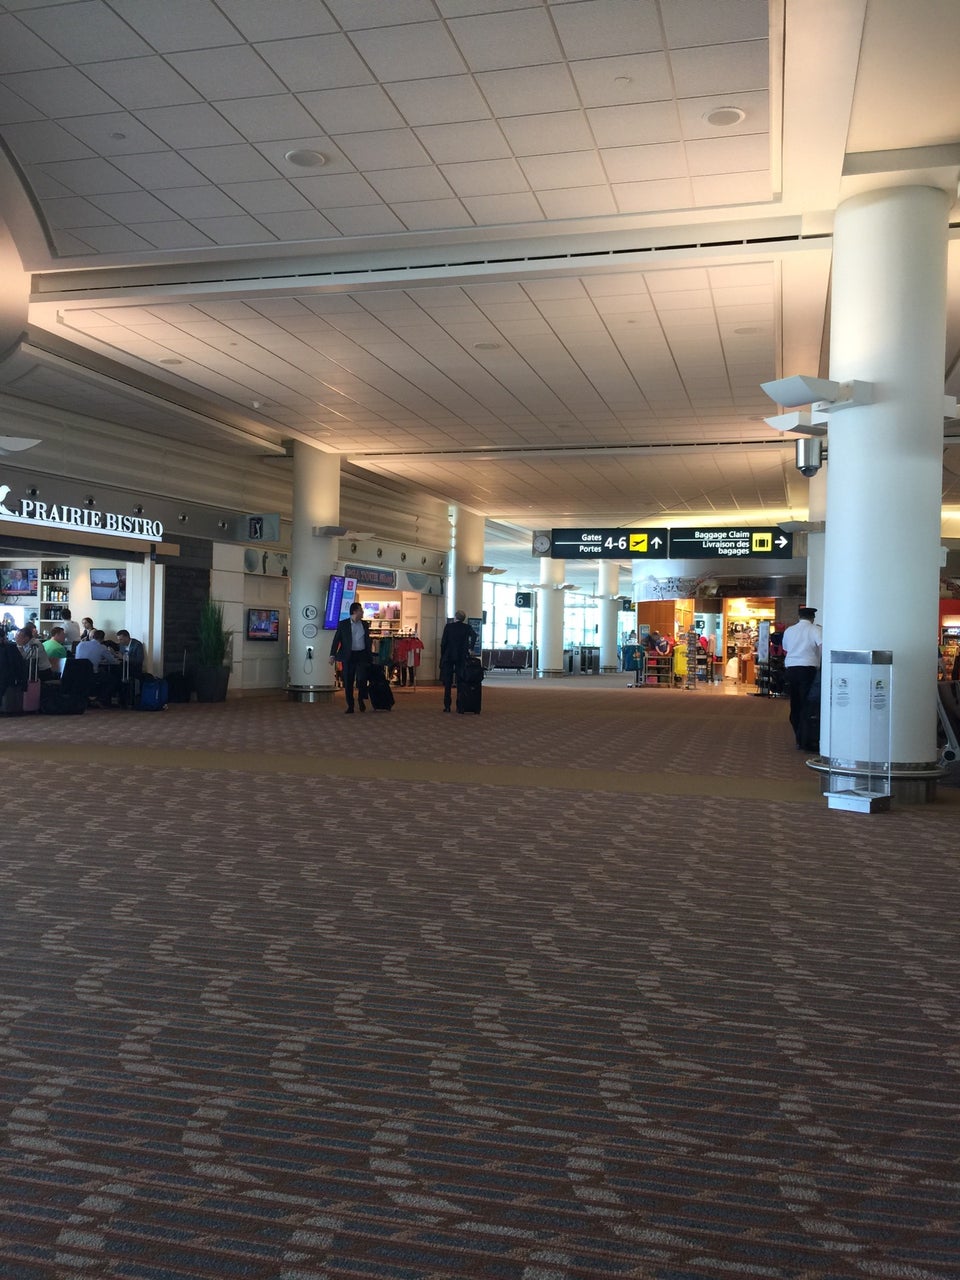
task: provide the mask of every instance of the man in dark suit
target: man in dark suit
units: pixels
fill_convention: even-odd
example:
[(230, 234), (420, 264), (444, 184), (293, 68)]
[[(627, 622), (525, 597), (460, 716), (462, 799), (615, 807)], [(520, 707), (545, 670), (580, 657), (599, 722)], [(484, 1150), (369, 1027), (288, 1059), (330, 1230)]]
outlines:
[(354, 686), (355, 682), (360, 711), (364, 713), (367, 694), (367, 675), (372, 656), (369, 623), (363, 619), (363, 607), (358, 601), (350, 606), (349, 618), (341, 621), (336, 628), (330, 652), (330, 664), (340, 661), (343, 666), (343, 681), (347, 704), (346, 714), (354, 713)]
[(477, 641), (476, 631), (466, 622), (466, 615), (461, 609), (455, 613), (453, 620), (447, 622), (442, 633), (440, 649), (440, 672), (443, 685), (443, 712), (451, 712), (452, 688), (455, 679), (459, 682), (463, 674), (465, 664)]

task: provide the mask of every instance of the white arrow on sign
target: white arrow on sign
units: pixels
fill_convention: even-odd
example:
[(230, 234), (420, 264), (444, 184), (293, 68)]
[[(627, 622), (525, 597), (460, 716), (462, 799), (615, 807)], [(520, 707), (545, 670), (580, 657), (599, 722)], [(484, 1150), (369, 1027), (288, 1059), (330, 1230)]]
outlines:
[(780, 539), (776, 540), (775, 545), (781, 548), (786, 546), (788, 544), (786, 537), (782, 536)]
[(651, 545), (657, 548), (661, 545), (663, 540), (658, 537), (654, 537), (656, 538), (651, 539)]

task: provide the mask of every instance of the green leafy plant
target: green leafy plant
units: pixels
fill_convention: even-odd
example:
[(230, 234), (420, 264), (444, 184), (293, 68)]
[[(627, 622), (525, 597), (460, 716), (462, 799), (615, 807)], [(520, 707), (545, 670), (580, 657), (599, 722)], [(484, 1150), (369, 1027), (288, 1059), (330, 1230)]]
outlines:
[(202, 667), (216, 667), (224, 665), (230, 655), (233, 632), (224, 626), (224, 607), (222, 603), (214, 600), (206, 600), (202, 606), (199, 619), (197, 637), (197, 664)]

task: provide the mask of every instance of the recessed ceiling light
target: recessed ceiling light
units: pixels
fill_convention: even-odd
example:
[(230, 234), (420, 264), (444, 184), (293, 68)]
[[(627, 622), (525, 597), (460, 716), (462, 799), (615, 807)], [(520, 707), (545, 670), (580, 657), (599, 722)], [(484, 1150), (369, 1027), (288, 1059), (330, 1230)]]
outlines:
[(326, 156), (317, 150), (303, 148), (291, 150), (285, 153), (284, 158), (292, 165), (306, 168), (323, 166), (326, 162)]
[(127, 134), (121, 131), (115, 131), (110, 133), (110, 137), (115, 140), (123, 140), (127, 138)]
[(499, 350), (502, 344), (490, 342), (473, 343), (474, 350), (487, 351)]
[(739, 123), (745, 119), (746, 113), (742, 109), (732, 106), (720, 106), (712, 109), (703, 116), (704, 120), (711, 125), (718, 128), (729, 127)]
[(160, 364), (171, 366), (182, 364), (182, 360), (178, 358), (163, 358), (159, 360)]
[(734, 329), (734, 333), (738, 335), (752, 335), (762, 332), (762, 328), (759, 326), (742, 326)]

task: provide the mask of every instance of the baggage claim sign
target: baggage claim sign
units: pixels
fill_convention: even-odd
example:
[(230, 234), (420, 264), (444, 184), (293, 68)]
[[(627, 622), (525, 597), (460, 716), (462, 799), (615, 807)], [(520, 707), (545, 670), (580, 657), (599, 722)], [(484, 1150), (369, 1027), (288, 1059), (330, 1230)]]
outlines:
[(679, 528), (675, 529), (555, 529), (551, 531), (550, 558), (570, 560), (592, 557), (622, 560), (675, 558), (680, 559), (737, 558), (791, 559), (793, 554), (793, 536), (778, 527), (752, 528), (739, 527), (718, 529)]

